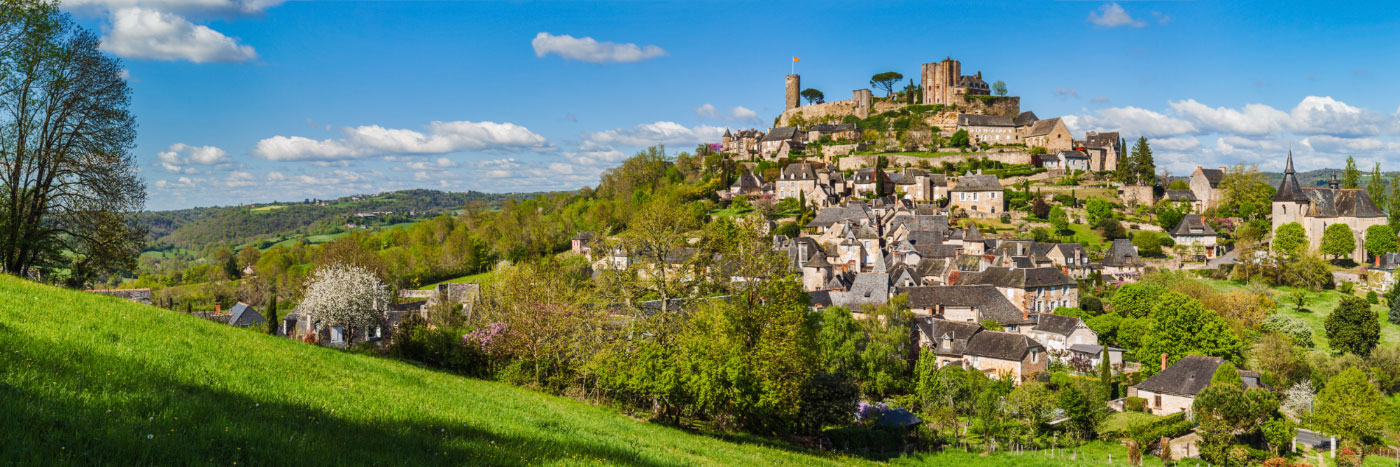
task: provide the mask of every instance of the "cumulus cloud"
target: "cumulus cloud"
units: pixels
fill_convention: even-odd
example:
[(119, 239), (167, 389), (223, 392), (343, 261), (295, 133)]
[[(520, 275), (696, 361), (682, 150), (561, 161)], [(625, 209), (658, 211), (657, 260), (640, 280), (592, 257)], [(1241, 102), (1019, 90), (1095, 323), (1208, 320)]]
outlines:
[(542, 151), (552, 148), (547, 139), (522, 126), (510, 123), (457, 121), (453, 122), (434, 121), (426, 126), (426, 133), (415, 130), (386, 128), (376, 125), (342, 128), (342, 138), (318, 140), (299, 136), (276, 136), (259, 141), (252, 153), (267, 160), (283, 161), (341, 161), (380, 155), (416, 155), (443, 154), (463, 151), (498, 152)]
[(1196, 132), (1196, 128), (1188, 121), (1150, 110), (1131, 106), (1101, 109), (1094, 115), (1067, 116), (1063, 118), (1066, 125), (1075, 132), (1092, 131), (1116, 131), (1128, 135), (1137, 135), (1151, 138), (1156, 137), (1177, 136)]
[(252, 47), (241, 44), (236, 40), (205, 26), (197, 25), (178, 15), (148, 8), (130, 7), (112, 11), (110, 19), (111, 24), (106, 28), (101, 47), (105, 51), (127, 58), (174, 61), (185, 60), (197, 63), (218, 62), (246, 62), (256, 59), (258, 55)]
[(714, 119), (718, 114), (716, 107), (711, 104), (707, 103), (693, 109), (698, 119)]
[(65, 0), (62, 5), (65, 9), (78, 10), (111, 10), (127, 8), (142, 7), (166, 11), (191, 13), (195, 12), (204, 13), (258, 13), (284, 2), (284, 0)]
[(660, 47), (653, 45), (639, 46), (634, 43), (617, 43), (605, 41), (600, 42), (590, 37), (576, 38), (567, 34), (556, 36), (546, 32), (540, 32), (531, 42), (536, 56), (542, 58), (550, 54), (555, 54), (567, 60), (576, 60), (598, 64), (618, 62), (626, 63), (637, 62), (668, 55), (666, 51)]
[(169, 172), (193, 174), (199, 171), (190, 165), (215, 165), (228, 163), (232, 161), (225, 151), (215, 146), (194, 146), (181, 143), (177, 143), (170, 146), (166, 151), (162, 151), (157, 154), (158, 161), (163, 168)]
[(742, 106), (736, 106), (730, 109), (731, 119), (735, 121), (757, 121), (760, 119), (758, 114), (754, 111)]
[(1194, 137), (1186, 137), (1160, 138), (1149, 139), (1149, 143), (1151, 147), (1174, 151), (1184, 151), (1194, 149), (1201, 147), (1201, 143)]
[(637, 125), (629, 129), (616, 129), (584, 134), (584, 140), (603, 145), (620, 145), (641, 147), (661, 144), (672, 145), (693, 145), (705, 142), (713, 142), (718, 141), (724, 132), (724, 128), (706, 125), (700, 125), (689, 127), (670, 121), (660, 121), (653, 123)]
[(1102, 5), (1097, 12), (1090, 12), (1088, 19), (1089, 22), (1098, 26), (1110, 28), (1124, 26), (1141, 27), (1145, 26), (1145, 22), (1133, 19), (1118, 3), (1114, 2), (1108, 4)]

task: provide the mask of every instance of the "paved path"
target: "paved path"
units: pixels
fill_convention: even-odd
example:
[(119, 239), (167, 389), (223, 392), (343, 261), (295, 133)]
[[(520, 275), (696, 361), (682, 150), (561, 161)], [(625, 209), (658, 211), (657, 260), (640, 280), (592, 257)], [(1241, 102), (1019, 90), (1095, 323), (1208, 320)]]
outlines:
[(1317, 450), (1325, 450), (1329, 449), (1330, 438), (1320, 433), (1305, 429), (1299, 428), (1295, 436), (1295, 439), (1299, 445), (1305, 445)]

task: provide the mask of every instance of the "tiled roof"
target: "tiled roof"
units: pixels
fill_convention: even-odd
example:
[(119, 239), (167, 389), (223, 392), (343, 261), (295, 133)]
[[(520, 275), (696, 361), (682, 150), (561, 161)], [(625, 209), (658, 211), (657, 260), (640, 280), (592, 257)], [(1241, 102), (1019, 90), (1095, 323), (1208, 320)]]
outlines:
[(927, 286), (900, 288), (895, 292), (908, 294), (909, 307), (919, 309), (936, 309), (940, 306), (947, 307), (972, 307), (985, 319), (992, 319), (1004, 325), (1021, 324), (1028, 324), (1033, 322), (1020, 310), (995, 288), (989, 285), (951, 285), (947, 286)]
[(995, 175), (965, 175), (958, 178), (956, 185), (951, 190), (957, 192), (982, 191), (1001, 191), (1004, 189)]
[(968, 343), (966, 353), (968, 355), (1014, 361), (1020, 361), (1032, 350), (1044, 351), (1043, 345), (1027, 336), (1017, 333), (990, 331), (982, 331), (974, 335)]
[(1204, 221), (1204, 217), (1199, 214), (1186, 214), (1170, 234), (1174, 236), (1209, 236), (1214, 237), (1216, 233), (1210, 225)]

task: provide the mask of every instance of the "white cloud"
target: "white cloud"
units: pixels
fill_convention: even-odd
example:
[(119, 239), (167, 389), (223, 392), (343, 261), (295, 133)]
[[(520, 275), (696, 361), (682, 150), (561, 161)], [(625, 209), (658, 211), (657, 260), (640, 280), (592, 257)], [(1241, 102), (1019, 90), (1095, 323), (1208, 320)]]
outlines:
[(1194, 149), (1201, 147), (1201, 143), (1194, 137), (1187, 136), (1185, 137), (1163, 138), (1148, 139), (1150, 146), (1154, 148), (1159, 148), (1172, 151), (1184, 151)]
[(217, 62), (244, 62), (256, 59), (258, 55), (252, 47), (240, 44), (235, 40), (205, 26), (193, 24), (181, 16), (157, 10), (138, 7), (116, 9), (111, 12), (110, 23), (101, 42), (103, 50), (126, 58), (164, 60), (188, 60), (196, 63)]
[(1131, 106), (1101, 109), (1096, 111), (1097, 115), (1067, 116), (1063, 118), (1067, 126), (1077, 133), (1090, 130), (1103, 131), (1118, 131), (1127, 135), (1153, 137), (1177, 136), (1196, 132), (1196, 128), (1188, 121), (1149, 110)]
[(318, 140), (297, 136), (276, 136), (259, 141), (253, 151), (255, 155), (269, 160), (284, 161), (310, 160), (315, 161), (341, 161), (379, 155), (412, 155), (443, 154), (463, 151), (500, 152), (540, 151), (552, 149), (547, 139), (522, 126), (508, 123), (459, 121), (453, 122), (436, 121), (427, 125), (427, 133), (414, 130), (385, 128), (376, 125), (347, 128), (342, 129), (343, 138)]
[(1157, 24), (1165, 24), (1172, 21), (1172, 17), (1166, 14), (1162, 13), (1158, 11), (1153, 11), (1152, 14)]
[(230, 173), (228, 177), (224, 180), (226, 186), (233, 187), (243, 187), (252, 186), (258, 184), (254, 181), (254, 177), (251, 173), (238, 171), (235, 171)]
[(1225, 107), (1211, 108), (1192, 99), (1182, 101), (1169, 102), (1169, 106), (1176, 113), (1209, 131), (1250, 135), (1260, 135), (1283, 131), (1288, 125), (1288, 114), (1263, 104), (1247, 104), (1242, 111)]
[(1134, 20), (1117, 2), (1106, 4), (1101, 6), (1098, 13), (1090, 12), (1088, 21), (1098, 26), (1109, 28), (1123, 26), (1141, 27), (1145, 26), (1145, 22), (1138, 20)]
[(706, 125), (698, 125), (694, 127), (688, 127), (671, 121), (659, 121), (654, 123), (637, 125), (629, 129), (617, 129), (585, 134), (584, 139), (600, 145), (608, 145), (617, 144), (627, 146), (643, 147), (662, 144), (671, 145), (693, 145), (701, 143), (718, 141), (724, 132), (724, 128)]
[(171, 172), (192, 174), (199, 171), (189, 165), (214, 165), (230, 163), (231, 159), (225, 151), (217, 147), (211, 146), (194, 146), (181, 143), (172, 144), (166, 151), (158, 152), (157, 157), (159, 162), (162, 167)]
[(706, 103), (694, 109), (695, 112), (698, 119), (714, 119), (718, 114), (717, 109), (712, 104)]
[(628, 62), (636, 62), (668, 55), (665, 50), (655, 45), (638, 46), (635, 42), (622, 44), (606, 41), (600, 42), (590, 37), (575, 38), (569, 35), (552, 35), (546, 32), (541, 32), (530, 42), (537, 57), (544, 57), (549, 54), (555, 54), (567, 60), (576, 60), (593, 63)]
[(742, 106), (736, 106), (730, 109), (731, 119), (737, 121), (755, 121), (759, 120), (759, 115), (754, 111)]
[[(1329, 97), (1307, 96), (1289, 113), (1293, 131), (1306, 134), (1319, 134), (1357, 136), (1377, 135), (1388, 118), (1373, 111), (1352, 106)], [(1393, 117), (1388, 120), (1396, 121)]]
[(129, 8), (142, 7), (166, 11), (212, 13), (258, 13), (284, 2), (284, 0), (67, 0), (62, 3), (63, 8), (73, 10), (111, 10)]

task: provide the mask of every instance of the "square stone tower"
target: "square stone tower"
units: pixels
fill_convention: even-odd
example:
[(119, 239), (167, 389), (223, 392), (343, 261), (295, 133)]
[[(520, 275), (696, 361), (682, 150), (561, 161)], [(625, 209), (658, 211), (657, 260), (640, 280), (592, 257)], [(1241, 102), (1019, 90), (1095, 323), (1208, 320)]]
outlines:
[(947, 57), (944, 61), (923, 64), (921, 70), (922, 104), (941, 104), (948, 105), (953, 103), (954, 93), (953, 89), (961, 76), (960, 69), (960, 62)]

